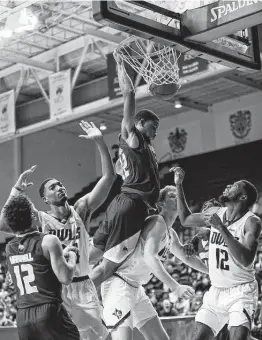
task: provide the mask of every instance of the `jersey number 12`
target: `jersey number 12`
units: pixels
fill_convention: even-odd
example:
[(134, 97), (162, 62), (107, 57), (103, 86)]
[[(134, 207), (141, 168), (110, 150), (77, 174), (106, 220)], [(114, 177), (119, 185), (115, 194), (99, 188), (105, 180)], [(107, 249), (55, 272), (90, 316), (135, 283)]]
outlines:
[[(33, 266), (30, 264), (20, 264), (22, 265), (18, 265), (14, 266), (14, 272), (16, 277), (17, 285), (20, 291), (20, 295), (36, 293), (38, 292), (37, 286), (35, 284), (34, 286), (35, 277), (33, 269)], [(21, 273), (27, 273), (27, 275), (21, 277)]]
[(216, 248), (216, 256), (217, 268), (220, 269), (229, 271), (229, 265), (225, 263), (229, 260), (228, 253), (226, 250), (218, 248)]

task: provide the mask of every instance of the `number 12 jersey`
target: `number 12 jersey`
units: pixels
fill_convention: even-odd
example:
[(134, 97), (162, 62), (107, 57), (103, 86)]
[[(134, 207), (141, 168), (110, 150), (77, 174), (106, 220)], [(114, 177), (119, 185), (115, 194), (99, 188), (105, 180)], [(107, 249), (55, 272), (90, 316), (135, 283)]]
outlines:
[[(246, 267), (239, 263), (233, 256), (219, 231), (211, 226), (211, 228), (209, 243), (209, 273), (212, 286), (219, 288), (230, 288), (242, 284), (249, 283), (255, 280), (255, 272), (253, 263)], [(228, 226), (228, 229), (235, 239), (242, 243), (244, 240), (244, 230), (245, 224), (248, 218), (255, 215), (251, 212), (248, 212), (238, 220)], [(223, 222), (227, 208), (220, 208), (217, 213)]]
[(16, 290), (17, 298), (17, 308), (27, 308), (40, 305), (47, 303), (61, 303), (61, 292), (62, 286), (53, 271), (50, 262), (44, 257), (42, 247), (42, 241), (45, 234), (36, 231), (20, 237), (15, 237), (6, 245), (6, 252), (8, 268), (10, 273)]

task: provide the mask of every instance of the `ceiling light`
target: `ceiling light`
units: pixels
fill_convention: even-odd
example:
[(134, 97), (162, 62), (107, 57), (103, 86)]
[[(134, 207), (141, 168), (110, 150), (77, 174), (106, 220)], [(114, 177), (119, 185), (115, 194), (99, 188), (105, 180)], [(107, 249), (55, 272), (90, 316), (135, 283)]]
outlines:
[(100, 127), (99, 127), (101, 131), (103, 131), (107, 129), (107, 127), (104, 122), (101, 122)]
[(181, 104), (180, 100), (176, 100), (174, 104), (174, 107), (177, 109), (182, 108), (182, 104)]

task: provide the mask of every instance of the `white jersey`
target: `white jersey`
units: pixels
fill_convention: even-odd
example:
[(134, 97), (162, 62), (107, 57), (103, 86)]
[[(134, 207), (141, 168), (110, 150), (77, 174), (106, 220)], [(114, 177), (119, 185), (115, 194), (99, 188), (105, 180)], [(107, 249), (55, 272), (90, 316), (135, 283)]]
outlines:
[[(245, 267), (236, 260), (232, 255), (224, 241), (219, 231), (211, 226), (211, 230), (209, 244), (209, 274), (212, 286), (219, 288), (230, 288), (242, 284), (253, 282), (255, 278), (254, 264)], [(235, 222), (228, 226), (228, 229), (235, 239), (242, 243), (244, 239), (244, 227), (248, 218), (255, 215), (251, 212), (247, 212), (244, 216)], [(223, 222), (227, 208), (221, 208), (216, 212)]]
[[(151, 268), (149, 268), (144, 259), (144, 252), (145, 240), (140, 235), (140, 237), (135, 250), (130, 256), (118, 269), (116, 273), (132, 285), (136, 287), (147, 283), (152, 277), (152, 273)], [(170, 248), (172, 241), (172, 235), (168, 229), (163, 219), (166, 229), (166, 233), (160, 242), (160, 250), (159, 257), (161, 261), (164, 261), (170, 253)]]
[(67, 223), (62, 223), (52, 216), (45, 212), (39, 211), (39, 218), (42, 225), (42, 231), (49, 234), (56, 235), (64, 246), (71, 245), (76, 246), (79, 250), (79, 256), (77, 262), (75, 276), (85, 276), (89, 274), (89, 236), (83, 224), (82, 220), (76, 212), (73, 207), (70, 207), (71, 211), (71, 214), (66, 222)]

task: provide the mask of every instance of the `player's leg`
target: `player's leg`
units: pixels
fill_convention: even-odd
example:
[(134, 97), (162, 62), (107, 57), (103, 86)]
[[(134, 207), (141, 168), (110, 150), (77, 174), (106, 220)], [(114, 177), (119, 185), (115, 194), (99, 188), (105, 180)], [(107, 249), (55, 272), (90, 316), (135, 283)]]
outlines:
[(170, 339), (161, 322), (158, 316), (155, 316), (155, 317), (146, 322), (146, 324), (142, 326), (139, 330), (143, 335), (146, 340), (160, 340), (158, 339), (164, 340), (168, 340)]
[(203, 303), (201, 307), (197, 313), (195, 318), (196, 324), (195, 329), (194, 336), (193, 340), (205, 340), (214, 339), (219, 333), (228, 321), (228, 314), (224, 308), (222, 299), (220, 297), (220, 290), (213, 287), (211, 287), (209, 291), (205, 294), (203, 299)]
[(143, 335), (146, 340), (169, 340), (169, 337), (164, 328), (158, 316), (156, 311), (148, 297), (145, 293), (144, 289), (141, 286), (136, 290), (135, 303), (132, 309), (133, 313), (133, 324)]
[(132, 198), (128, 195), (122, 193), (116, 197), (110, 205), (107, 211), (107, 224), (103, 226), (103, 229), (96, 233), (93, 240), (95, 247), (101, 247), (101, 243), (104, 243), (105, 237), (104, 235), (107, 234), (107, 237), (103, 262), (93, 270), (90, 276), (96, 286), (100, 286), (101, 282), (111, 276), (116, 270), (122, 261), (123, 261), (134, 251), (142, 229), (144, 224), (144, 221), (148, 214), (146, 205), (141, 200)]
[(255, 281), (254, 283), (242, 284), (236, 287), (231, 288), (230, 293), (229, 291), (228, 301), (230, 305), (229, 312), (229, 326), (230, 340), (248, 340), (250, 337), (250, 333), (252, 325), (252, 321), (257, 302), (257, 282)]
[(78, 282), (74, 282), (70, 285), (72, 288), (70, 299), (71, 299), (72, 309), (72, 317), (79, 331), (82, 340), (104, 340), (108, 337), (108, 332), (106, 327), (103, 322), (102, 315), (102, 308), (99, 301), (95, 287), (93, 283), (90, 279), (88, 279)]
[(133, 310), (132, 308), (135, 297), (134, 291), (136, 289), (132, 287), (126, 282), (120, 278), (113, 276), (105, 282), (102, 285), (101, 289), (103, 305), (104, 306), (103, 313), (104, 320), (107, 327), (111, 331), (112, 340), (133, 340)]
[(238, 326), (236, 327), (231, 327), (229, 333), (229, 340), (249, 340), (249, 334), (250, 332), (248, 327), (244, 326)]
[(208, 326), (205, 324), (200, 322), (196, 322), (195, 326), (195, 330), (194, 332), (195, 336), (194, 336), (193, 340), (213, 340), (214, 338), (214, 333), (212, 329)]
[(118, 329), (112, 330), (111, 335), (112, 340), (133, 340), (133, 329), (127, 326), (120, 326), (116, 328)]

